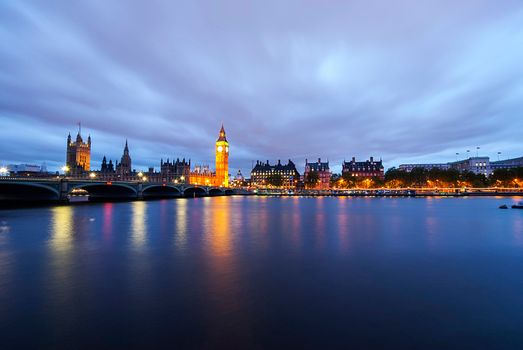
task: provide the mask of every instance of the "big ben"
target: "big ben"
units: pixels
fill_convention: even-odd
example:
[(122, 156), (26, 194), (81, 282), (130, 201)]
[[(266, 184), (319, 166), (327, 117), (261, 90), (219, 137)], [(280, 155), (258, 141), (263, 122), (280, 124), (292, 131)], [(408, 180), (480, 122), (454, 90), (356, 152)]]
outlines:
[(219, 135), (219, 137), (216, 142), (216, 149), (215, 147), (216, 155), (216, 181), (215, 186), (228, 187), (228, 167), (229, 149), (229, 145), (227, 140), (225, 131), (223, 125), (222, 126)]

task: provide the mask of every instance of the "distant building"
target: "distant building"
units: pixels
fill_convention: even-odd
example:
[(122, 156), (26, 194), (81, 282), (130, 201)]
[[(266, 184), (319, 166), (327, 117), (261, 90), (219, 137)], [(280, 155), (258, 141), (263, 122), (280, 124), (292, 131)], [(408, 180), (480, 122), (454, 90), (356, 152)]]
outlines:
[(406, 172), (410, 172), (414, 169), (417, 168), (421, 168), (429, 171), (433, 169), (447, 170), (450, 169), (450, 165), (447, 163), (436, 163), (430, 164), (432, 163), (428, 163), (424, 164), (401, 164), (398, 169)]
[(491, 162), (489, 157), (483, 156), (485, 157), (473, 157), (453, 162), (444, 163), (410, 164), (401, 164), (398, 169), (409, 172), (416, 168), (422, 168), (426, 170), (430, 170), (436, 168), (444, 170), (455, 169), (461, 172), (472, 172), (475, 174), (481, 174), (489, 177), (496, 169), (508, 169), (520, 167), (523, 167), (523, 157)]
[(238, 171), (234, 179), (235, 181), (244, 182), (245, 180), (245, 179), (240, 169), (238, 169)]
[(322, 190), (326, 190), (330, 188), (330, 182), (331, 174), (329, 166), (329, 162), (322, 162), (320, 157), (317, 162), (309, 163), (306, 158), (305, 165), (305, 170), (303, 178), (304, 183), (307, 183), (307, 179), (310, 173), (318, 173), (318, 183), (311, 188)]
[(162, 182), (189, 183), (190, 177), (190, 161), (186, 161), (184, 157), (181, 161), (179, 158), (170, 162), (168, 158), (166, 162), (161, 161), (160, 172), (162, 178)]
[(46, 177), (50, 175), (47, 171), (47, 167), (44, 162), (41, 166), (30, 164), (11, 164), (7, 166), (7, 170), (10, 176), (27, 177), (27, 176), (36, 177)]
[(489, 157), (472, 157), (470, 158), (449, 163), (450, 168), (458, 170), (460, 172), (472, 172), (475, 174), (481, 174), (487, 176), (491, 176), (492, 170), (490, 164)]
[(490, 162), (490, 164), (492, 171), (494, 171), (500, 169), (509, 169), (514, 168), (523, 167), (523, 157), (518, 157), (520, 158), (515, 158), (498, 161)]
[(198, 166), (190, 173), (189, 180), (191, 184), (198, 185), (214, 186), (225, 187), (229, 187), (229, 175), (228, 171), (229, 153), (229, 145), (223, 125), (222, 126), (219, 133), (219, 136), (215, 144), (215, 160), (216, 172), (211, 172), (208, 166)]
[(69, 134), (67, 140), (66, 165), (68, 174), (73, 175), (79, 175), (86, 172), (90, 171), (91, 140), (90, 134), (88, 137), (87, 143), (84, 143), (81, 134), (81, 130), (80, 127), (75, 141), (73, 143), (70, 133)]
[(348, 175), (360, 178), (369, 178), (376, 177), (384, 180), (384, 169), (383, 164), (381, 158), (379, 161), (375, 161), (373, 157), (370, 157), (370, 159), (365, 161), (356, 161), (354, 156), (351, 161), (347, 162), (345, 160), (342, 165), (342, 174), (350, 174)]
[(508, 169), (520, 167), (523, 167), (523, 157), (491, 162), (489, 157), (483, 156), (485, 157), (473, 157), (453, 162), (446, 163), (424, 164), (401, 164), (398, 169), (408, 172), (415, 168), (422, 168), (428, 170), (435, 168), (438, 168), (444, 170), (455, 169), (461, 172), (472, 172), (476, 174), (482, 174), (489, 177), (495, 170), (502, 169)]
[(114, 165), (112, 161), (113, 160), (109, 160), (109, 163), (107, 163), (107, 160), (105, 156), (104, 155), (102, 162), (100, 172), (103, 174), (114, 174), (115, 172)]
[(123, 180), (124, 179), (130, 178), (133, 174), (132, 173), (132, 163), (129, 151), (127, 139), (126, 141), (122, 157), (121, 158), (121, 162), (116, 164), (116, 172), (118, 177)]
[(295, 164), (289, 159), (288, 163), (286, 165), (282, 165), (280, 159), (276, 165), (270, 165), (268, 159), (266, 163), (258, 161), (251, 172), (251, 185), (257, 187), (264, 187), (270, 185), (270, 180), (275, 176), (281, 176), (282, 183), (281, 187), (290, 188), (295, 188), (300, 178), (300, 175), (296, 168)]
[(214, 186), (216, 179), (216, 173), (210, 170), (210, 165), (196, 165), (190, 173), (189, 182), (194, 185)]

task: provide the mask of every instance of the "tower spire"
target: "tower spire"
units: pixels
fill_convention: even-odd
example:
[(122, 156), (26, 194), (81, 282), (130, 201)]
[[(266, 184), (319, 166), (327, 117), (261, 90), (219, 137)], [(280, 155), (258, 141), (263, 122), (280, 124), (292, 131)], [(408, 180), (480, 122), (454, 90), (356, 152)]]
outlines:
[(223, 122), (219, 133), (219, 137), (217, 141), (227, 141), (226, 137), (226, 133), (223, 125)]

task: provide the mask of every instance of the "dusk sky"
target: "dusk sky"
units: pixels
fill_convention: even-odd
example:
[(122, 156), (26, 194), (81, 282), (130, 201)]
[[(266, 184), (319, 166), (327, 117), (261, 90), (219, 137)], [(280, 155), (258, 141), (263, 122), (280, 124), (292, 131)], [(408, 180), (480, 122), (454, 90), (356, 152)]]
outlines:
[(184, 157), (214, 166), (214, 144), (223, 121), (231, 147), (230, 173), (240, 168), (247, 174), (253, 160), (293, 159), (302, 173), (304, 159), (328, 158), (334, 171), (339, 171), (342, 159), (383, 157), (386, 168), (406, 162), (443, 162), (455, 160), (457, 151), (464, 157), (467, 149), (496, 159), (499, 150), (502, 158), (523, 156), (523, 4), (522, 0), (400, 1), (187, 1), (38, 1), (4, 0), (0, 2), (0, 164), (47, 162), (53, 171), (65, 163), (66, 134), (76, 135), (79, 120), (85, 139), (90, 132), (93, 142), (91, 167), (99, 168), (103, 155), (119, 160), (127, 137), (134, 168), (158, 167), (160, 158)]

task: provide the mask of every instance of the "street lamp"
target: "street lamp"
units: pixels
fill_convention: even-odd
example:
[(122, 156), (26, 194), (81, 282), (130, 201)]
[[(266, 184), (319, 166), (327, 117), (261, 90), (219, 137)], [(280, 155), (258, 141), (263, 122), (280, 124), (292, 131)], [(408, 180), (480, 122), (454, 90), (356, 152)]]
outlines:
[(66, 175), (68, 174), (66, 173), (70, 171), (70, 167), (66, 165), (61, 168), (61, 169), (64, 173), (64, 175)]
[(0, 173), (3, 177), (4, 176), (7, 174), (8, 170), (6, 167), (1, 167), (0, 169)]
[(139, 176), (137, 177), (143, 177), (143, 173), (141, 172), (140, 171), (137, 175)]
[(90, 179), (91, 178), (92, 179), (96, 178), (96, 173), (92, 172), (89, 174)]

